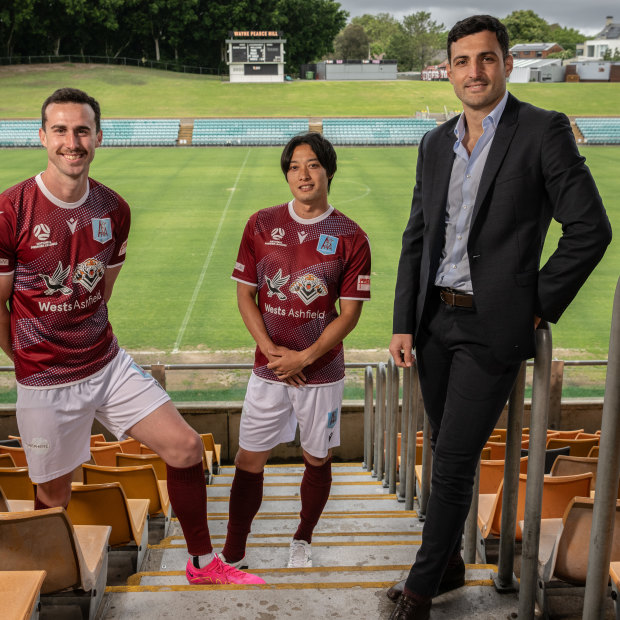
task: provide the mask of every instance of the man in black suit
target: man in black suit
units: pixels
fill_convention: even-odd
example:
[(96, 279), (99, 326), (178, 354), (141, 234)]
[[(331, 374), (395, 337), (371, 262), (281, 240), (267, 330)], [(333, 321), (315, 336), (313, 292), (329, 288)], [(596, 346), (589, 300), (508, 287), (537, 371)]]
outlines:
[[(391, 600), (400, 597), (391, 620), (428, 619), (433, 595), (464, 585), (465, 568), (460, 553), (462, 532), (472, 497), (473, 480), (480, 452), (496, 423), (513, 386), (521, 361), (535, 355), (534, 331), (541, 319), (556, 322), (601, 258), (611, 238), (611, 228), (591, 174), (579, 154), (567, 117), (560, 113), (543, 110), (517, 100), (505, 90), (513, 65), (506, 28), (495, 18), (483, 15), (470, 17), (456, 24), (448, 35), (448, 76), (463, 107), (463, 114), (426, 134), (420, 145), (410, 219), (404, 233), (395, 296), (393, 330), (390, 351), (398, 366), (411, 366), (415, 347), (424, 404), (432, 427), (433, 462), (432, 485), (420, 549), (407, 579), (387, 591)], [(563, 234), (554, 253), (542, 268), (539, 261), (546, 233), (552, 217), (562, 224)]]

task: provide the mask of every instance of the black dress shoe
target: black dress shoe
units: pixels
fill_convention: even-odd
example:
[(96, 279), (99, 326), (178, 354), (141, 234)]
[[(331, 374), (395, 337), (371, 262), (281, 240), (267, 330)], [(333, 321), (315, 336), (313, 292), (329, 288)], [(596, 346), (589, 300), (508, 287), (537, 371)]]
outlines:
[[(464, 586), (465, 582), (465, 565), (461, 557), (460, 562), (452, 567), (448, 567), (444, 573), (438, 589), (437, 595), (439, 595), (458, 588)], [(395, 601), (402, 595), (406, 580), (400, 582), (389, 588), (386, 594), (390, 600)]]
[(406, 594), (402, 594), (395, 608), (390, 616), (389, 620), (429, 620), (432, 601), (431, 599), (424, 602), (418, 600), (411, 597)]

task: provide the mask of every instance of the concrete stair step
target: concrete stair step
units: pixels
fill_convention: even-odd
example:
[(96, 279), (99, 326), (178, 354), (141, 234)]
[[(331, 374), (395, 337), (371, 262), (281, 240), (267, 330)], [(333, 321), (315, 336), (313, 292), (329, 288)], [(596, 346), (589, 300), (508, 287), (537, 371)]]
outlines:
[[(388, 489), (384, 488), (382, 484), (375, 481), (368, 480), (352, 481), (344, 481), (334, 480), (330, 492), (331, 497), (349, 495), (371, 495), (375, 496), (382, 495), (389, 495)], [(263, 497), (266, 498), (274, 496), (285, 496), (294, 497), (299, 496), (300, 490), (300, 479), (287, 482), (265, 482), (263, 488)], [(216, 482), (213, 484), (209, 485), (207, 491), (208, 499), (219, 497), (224, 497), (228, 498), (230, 495), (230, 484)]]

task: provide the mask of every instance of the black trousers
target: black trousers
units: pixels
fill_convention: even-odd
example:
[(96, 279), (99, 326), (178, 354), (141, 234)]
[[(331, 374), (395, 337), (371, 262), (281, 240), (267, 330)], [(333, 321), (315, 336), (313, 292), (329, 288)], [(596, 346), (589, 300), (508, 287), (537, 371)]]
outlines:
[(406, 583), (408, 589), (421, 596), (435, 596), (448, 560), (460, 550), (462, 533), (471, 502), (475, 474), (481, 450), (495, 426), (514, 384), (520, 365), (502, 363), (490, 353), (487, 335), (474, 309), (447, 306), (440, 300), (438, 288), (431, 288), (428, 293), (429, 299), (416, 341), (416, 351), (422, 395), (432, 430), (433, 461), (431, 489), (421, 543)]

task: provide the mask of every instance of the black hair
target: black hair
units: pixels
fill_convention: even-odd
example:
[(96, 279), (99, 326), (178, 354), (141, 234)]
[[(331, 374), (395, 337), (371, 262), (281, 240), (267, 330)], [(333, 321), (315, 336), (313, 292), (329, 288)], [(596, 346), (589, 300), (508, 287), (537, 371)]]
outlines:
[(92, 109), (95, 116), (96, 131), (99, 132), (101, 129), (101, 116), (99, 103), (93, 98), (83, 91), (75, 88), (59, 88), (44, 101), (41, 110), (41, 115), (42, 129), (45, 130), (46, 116), (46, 110), (49, 105), (55, 103), (69, 103), (88, 104)]
[(503, 55), (504, 60), (509, 54), (509, 36), (505, 25), (495, 17), (488, 15), (475, 15), (464, 19), (456, 23), (449, 32), (447, 40), (447, 47), (448, 61), (451, 62), (451, 45), (463, 37), (478, 33), (486, 30), (495, 33)]
[(286, 178), (290, 165), (294, 149), (303, 144), (310, 146), (320, 163), (326, 171), (328, 179), (328, 192), (329, 192), (331, 181), (337, 169), (337, 155), (331, 143), (321, 134), (314, 132), (308, 132), (293, 137), (285, 146), (281, 156), (281, 168)]

